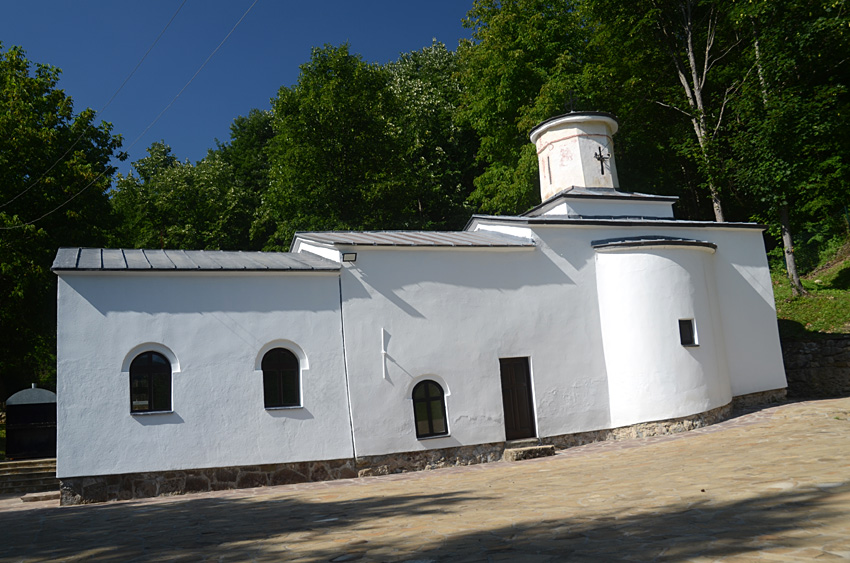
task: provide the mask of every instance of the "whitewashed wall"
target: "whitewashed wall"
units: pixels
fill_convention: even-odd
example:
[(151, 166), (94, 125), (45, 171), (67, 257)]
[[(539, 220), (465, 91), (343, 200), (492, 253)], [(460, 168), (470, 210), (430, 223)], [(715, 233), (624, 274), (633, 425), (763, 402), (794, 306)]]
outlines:
[[(601, 248), (596, 255), (597, 281), (613, 427), (618, 427), (646, 421), (682, 417), (726, 405), (732, 398), (715, 286), (714, 250), (704, 247), (651, 247)], [(687, 347), (680, 344), (679, 319), (694, 319), (698, 346)]]
[(600, 199), (573, 197), (564, 197), (561, 203), (546, 211), (543, 215), (570, 215), (586, 217), (600, 216), (605, 217), (641, 217), (670, 218), (674, 217), (671, 201), (651, 201), (635, 199), (610, 199), (606, 200)]
[[(58, 477), (64, 477), (344, 458), (353, 456), (342, 354), (338, 276), (334, 274), (248, 274), (62, 273), (59, 278), (58, 344)], [(171, 414), (129, 414), (129, 364), (136, 354), (149, 349), (161, 351), (174, 362)], [(262, 375), (259, 363), (264, 352), (276, 344), (287, 345), (302, 358), (302, 408), (264, 410)]]
[[(503, 441), (505, 437), (500, 379), (499, 357), (530, 357), (538, 432), (542, 436), (608, 427), (609, 420), (607, 388), (596, 308), (586, 306), (595, 303), (595, 284), (581, 284), (579, 271), (588, 257), (572, 262), (545, 249), (501, 250), (467, 249), (372, 249), (357, 247), (357, 262), (345, 265), (343, 274), (344, 320), (356, 449), (359, 455), (367, 455)], [(448, 393), (446, 401), (451, 436), (416, 440), (410, 391), (421, 378), (437, 379)], [(381, 342), (382, 329), (387, 335), (386, 379), (382, 365)]]
[[(562, 190), (572, 186), (582, 186), (592, 188), (618, 188), (619, 184), (612, 136), (616, 131), (618, 126), (615, 120), (607, 116), (582, 114), (574, 115), (566, 115), (550, 120), (532, 131), (531, 140), (537, 149), (541, 196), (542, 202)], [(600, 148), (606, 157), (603, 167), (594, 156)]]
[[(538, 226), (534, 228), (539, 247), (533, 250), (451, 250), (350, 248), (358, 253), (357, 263), (344, 265), (343, 284), (345, 331), (357, 454), (361, 455), (446, 447), (504, 440), (504, 430), (498, 361), (499, 357), (530, 356), (538, 436), (558, 435), (694, 414), (728, 403), (732, 395), (783, 388), (786, 384), (760, 230), (756, 229)], [(651, 234), (714, 241), (721, 246), (714, 254), (692, 249), (669, 250), (666, 256), (641, 254), (642, 259), (604, 263), (605, 280), (598, 284), (593, 240)], [(410, 395), (413, 385), (425, 377), (437, 380), (446, 389), (450, 437), (416, 440)], [(678, 321), (689, 309), (697, 319), (701, 347), (685, 350), (679, 342)], [(630, 390), (640, 393), (612, 396), (612, 388), (628, 380), (626, 365), (655, 366), (652, 375)], [(609, 299), (604, 310), (610, 321), (603, 331), (597, 287), (603, 287)], [(613, 328), (618, 319), (633, 332), (627, 335)], [(624, 345), (626, 336), (646, 346)], [(382, 363), (382, 334), (387, 352), (385, 367)], [(638, 269), (652, 265), (645, 279)]]
[[(712, 258), (715, 290), (717, 294), (716, 307), (711, 310), (718, 313), (726, 356), (726, 364), (733, 396), (785, 388), (786, 382), (771, 282), (762, 233), (759, 229), (736, 227), (732, 225), (713, 225), (704, 227), (674, 226), (616, 226), (540, 225), (533, 228), (542, 244), (565, 256), (578, 252), (577, 248), (583, 248), (592, 253), (590, 242), (594, 240), (656, 235), (708, 241), (717, 244), (717, 249)], [(478, 220), (473, 225), (473, 229), (500, 230), (504, 227), (496, 222)], [(587, 282), (596, 285), (595, 274), (590, 273)], [(516, 233), (517, 225), (511, 223), (506, 228)]]

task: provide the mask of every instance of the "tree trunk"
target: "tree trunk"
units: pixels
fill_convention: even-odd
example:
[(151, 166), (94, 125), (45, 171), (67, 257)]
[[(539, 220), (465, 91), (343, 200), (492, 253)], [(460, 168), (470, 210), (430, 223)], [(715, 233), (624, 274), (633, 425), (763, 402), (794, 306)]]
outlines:
[(785, 262), (788, 276), (792, 284), (792, 293), (794, 296), (805, 295), (809, 294), (803, 287), (799, 275), (797, 271), (793, 247), (787, 203), (783, 203), (780, 209), (780, 217), (781, 233), (784, 251)]
[[(694, 0), (683, 0), (680, 6), (680, 24), (659, 20), (657, 26), (667, 44), (667, 49), (686, 97), (690, 111), (678, 110), (689, 116), (700, 148), (708, 177), (708, 185), (716, 221), (721, 222), (725, 221), (718, 187), (711, 173), (711, 155), (709, 149), (709, 143), (721, 124), (726, 102), (725, 96), (713, 131), (708, 122), (703, 96), (708, 73), (713, 64), (724, 56), (712, 57), (714, 45), (718, 15), (714, 8), (709, 11), (706, 22), (706, 33), (703, 57), (700, 62), (694, 42)], [(679, 53), (684, 49), (685, 61), (681, 61)]]
[[(787, 202), (783, 202), (780, 207), (780, 223), (786, 269), (788, 277), (792, 284), (792, 293), (794, 296), (805, 295), (809, 295), (807, 291), (803, 288), (796, 266), (796, 262), (793, 247), (793, 239), (791, 233), (790, 222)], [(756, 68), (759, 79), (763, 104), (766, 111), (768, 107), (768, 89), (763, 70), (757, 28), (754, 20), (753, 24), (754, 38), (754, 49)]]

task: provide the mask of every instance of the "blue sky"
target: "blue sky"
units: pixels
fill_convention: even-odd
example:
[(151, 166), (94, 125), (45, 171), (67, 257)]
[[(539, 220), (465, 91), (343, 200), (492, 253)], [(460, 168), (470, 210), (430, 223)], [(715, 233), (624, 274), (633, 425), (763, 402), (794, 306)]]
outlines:
[[(380, 0), (307, 2), (290, 0), (258, 0), (232, 35), (172, 106), (134, 146), (130, 146), (182, 88), (255, 0), (188, 0), (145, 61), (99, 118), (113, 123), (115, 132), (122, 134), (130, 158), (118, 167), (124, 174), (130, 170), (130, 162), (142, 157), (150, 143), (162, 139), (171, 146), (177, 158), (196, 161), (215, 145), (215, 139), (228, 140), (231, 120), (253, 108), (267, 109), (280, 87), (296, 83), (300, 65), (309, 59), (311, 47), (348, 42), (352, 52), (361, 54), (367, 61), (383, 63), (396, 59), (399, 54), (429, 46), (433, 37), (455, 50), (460, 39), (471, 36), (461, 23), (473, 0), (430, 0), (423, 2)], [(60, 87), (75, 100), (75, 110), (103, 108), (184, 0), (141, 0), (130, 2), (110, 0), (50, 1), (3, 0), (0, 21), (0, 39), (4, 51), (14, 44), (24, 47), (30, 60), (62, 68)]]

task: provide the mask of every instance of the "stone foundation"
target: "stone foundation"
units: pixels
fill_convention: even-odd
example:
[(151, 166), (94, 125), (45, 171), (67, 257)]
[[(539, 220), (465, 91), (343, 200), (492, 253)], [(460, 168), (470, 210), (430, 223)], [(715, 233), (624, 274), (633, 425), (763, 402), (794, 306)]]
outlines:
[(783, 356), (788, 384), (789, 396), (796, 397), (818, 398), (850, 396), (850, 335), (835, 335), (831, 337), (806, 341), (782, 340)]
[(767, 391), (759, 392), (733, 397), (732, 406), (734, 410), (748, 409), (753, 407), (785, 402), (787, 394), (787, 388), (781, 388)]
[(353, 459), (338, 460), (201, 469), (138, 473), (102, 476), (66, 478), (60, 480), (60, 505), (70, 505), (183, 494), (188, 493), (321, 481), (357, 477)]
[(701, 413), (684, 417), (636, 424), (617, 428), (592, 431), (541, 438), (541, 443), (554, 445), (558, 449), (564, 449), (602, 441), (634, 439), (683, 432), (710, 425), (728, 419), (732, 413), (732, 403)]
[[(505, 442), (391, 454), (339, 460), (140, 473), (61, 479), (61, 505), (71, 505), (229, 489), (233, 489), (393, 474), (500, 461), (505, 453)], [(785, 388), (736, 397), (728, 404), (703, 413), (667, 420), (637, 424), (625, 427), (540, 438), (540, 444), (563, 449), (606, 440), (624, 440), (684, 432), (717, 423), (731, 417), (733, 409), (778, 402), (785, 398)]]
[(446, 467), (468, 465), (498, 461), (502, 458), (505, 447), (503, 442), (467, 446), (373, 456), (366, 456), (357, 459), (358, 476), (363, 477), (435, 469)]

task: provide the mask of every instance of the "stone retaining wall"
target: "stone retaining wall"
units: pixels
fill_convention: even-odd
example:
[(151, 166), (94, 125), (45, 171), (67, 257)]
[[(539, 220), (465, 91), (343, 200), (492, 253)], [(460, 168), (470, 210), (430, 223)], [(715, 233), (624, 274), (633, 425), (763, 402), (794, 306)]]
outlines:
[(850, 335), (836, 335), (829, 338), (805, 341), (799, 340), (782, 340), (783, 356), (788, 384), (788, 394), (793, 397), (837, 397), (850, 395)]
[[(79, 477), (61, 479), (61, 505), (70, 505), (228, 489), (244, 488), (391, 474), (499, 461), (504, 456), (505, 442), (476, 445), (339, 460), (140, 473), (105, 476)], [(630, 439), (683, 432), (717, 423), (730, 417), (735, 408), (781, 401), (785, 395), (785, 389), (780, 389), (733, 398), (732, 403), (696, 415), (611, 429), (541, 438), (540, 443), (562, 449), (600, 441)]]

